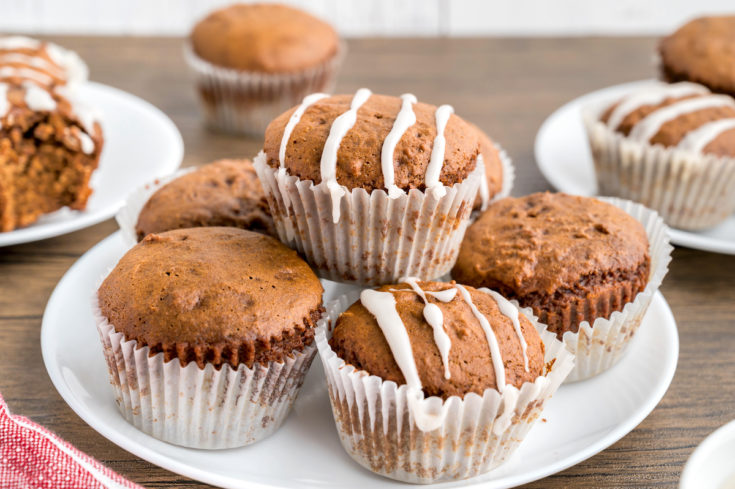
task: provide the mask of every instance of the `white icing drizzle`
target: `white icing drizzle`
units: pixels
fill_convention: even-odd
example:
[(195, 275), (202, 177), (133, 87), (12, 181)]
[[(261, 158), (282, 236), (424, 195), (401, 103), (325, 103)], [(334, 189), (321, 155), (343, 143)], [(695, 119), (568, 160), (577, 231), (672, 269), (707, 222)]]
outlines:
[(524, 367), (526, 372), (529, 372), (529, 368), (527, 352), (527, 344), (521, 328), (518, 309), (513, 304), (500, 294), (487, 288), (481, 288), (479, 290), (488, 294), (494, 299), (501, 313), (507, 317), (512, 321), (515, 331), (521, 345), (524, 362)]
[(3, 66), (0, 69), (0, 78), (10, 78), (15, 77), (33, 80), (44, 85), (49, 85), (53, 83), (53, 79), (51, 77), (44, 73), (34, 69), (25, 67)]
[(635, 110), (643, 106), (650, 105), (658, 105), (668, 98), (679, 98), (690, 95), (710, 93), (704, 86), (687, 82), (680, 83), (670, 84), (659, 83), (635, 92), (623, 98), (610, 115), (607, 122), (609, 128), (614, 130), (618, 128), (627, 115)]
[(79, 121), (85, 131), (90, 135), (95, 133), (95, 123), (99, 122), (100, 118), (99, 112), (93, 108), (79, 100), (74, 91), (69, 89), (65, 86), (55, 87), (55, 91), (67, 99), (72, 106), (74, 114)]
[(31, 82), (24, 82), (23, 86), (25, 89), (25, 101), (29, 109), (36, 111), (51, 111), (55, 109), (57, 105), (56, 102), (48, 91)]
[(352, 100), (350, 109), (336, 118), (331, 127), (329, 135), (325, 143), (321, 157), (320, 167), (321, 173), (322, 183), (325, 183), (332, 199), (332, 210), (333, 222), (336, 223), (340, 220), (340, 202), (346, 191), (345, 187), (338, 183), (336, 177), (336, 168), (338, 151), (342, 140), (346, 134), (354, 125), (356, 121), (358, 109), (365, 103), (372, 93), (367, 88), (362, 88), (357, 91)]
[(486, 168), (484, 163), (484, 159), (482, 154), (478, 154), (477, 161), (477, 165), (482, 165), (483, 172), (480, 184), (479, 192), (481, 200), (481, 206), (480, 210), (482, 211), (486, 210), (490, 203), (489, 188), (486, 173)]
[(459, 284), (455, 284), (455, 288), (457, 288), (463, 300), (469, 305), (472, 312), (475, 317), (479, 322), (484, 330), (489, 347), (496, 378), (497, 389), (501, 394), (505, 389), (506, 385), (505, 376), (505, 369), (498, 342), (494, 332), (487, 319), (479, 310), (473, 302), (471, 297), (466, 288)]
[(60, 77), (64, 75), (58, 66), (38, 56), (33, 56), (20, 53), (8, 52), (10, 53), (0, 54), (0, 64), (9, 63), (15, 63), (42, 70)]
[(76, 135), (79, 139), (82, 151), (86, 154), (90, 154), (94, 151), (95, 147), (95, 143), (89, 135), (82, 131), (78, 131)]
[(64, 68), (66, 75), (67, 82), (80, 82), (88, 79), (88, 67), (76, 52), (63, 48), (53, 43), (45, 43), (45, 49), (50, 58), (58, 65)]
[(633, 140), (643, 142), (647, 142), (658, 133), (662, 125), (682, 115), (709, 108), (725, 106), (731, 106), (735, 107), (735, 100), (728, 96), (722, 95), (710, 95), (706, 96), (683, 100), (662, 108), (651, 113), (636, 124), (630, 132), (629, 137)]
[(38, 40), (23, 36), (8, 36), (4, 37), (0, 37), (0, 50), (9, 50), (26, 49), (35, 50), (40, 48), (42, 43)]
[(381, 154), (381, 164), (383, 177), (389, 197), (393, 199), (405, 194), (400, 188), (395, 185), (395, 179), (394, 158), (395, 148), (407, 129), (416, 123), (416, 116), (413, 110), (413, 104), (417, 103), (416, 97), (412, 94), (401, 94), (402, 103), (401, 108), (395, 119), (393, 126), (383, 142)]
[(726, 118), (707, 123), (690, 132), (678, 143), (677, 148), (688, 151), (697, 152), (701, 152), (707, 145), (724, 132), (735, 128), (735, 118)]
[(457, 289), (453, 288), (449, 288), (442, 291), (436, 291), (438, 292), (430, 291), (426, 291), (426, 294), (430, 295), (440, 301), (446, 303), (451, 302), (455, 298), (457, 293)]
[(300, 121), (307, 108), (322, 99), (328, 96), (327, 94), (319, 93), (315, 93), (309, 95), (304, 98), (301, 104), (294, 112), (291, 116), (284, 130), (279, 150), (279, 160), (280, 168), (285, 168), (285, 156), (287, 145), (294, 128)]
[(7, 113), (10, 107), (9, 101), (7, 97), (8, 93), (8, 85), (4, 83), (0, 83), (0, 118), (4, 117)]
[(425, 176), (425, 185), (427, 190), (431, 190), (438, 199), (446, 194), (446, 190), (439, 180), (442, 168), (444, 163), (446, 140), (444, 135), (444, 131), (450, 117), (454, 111), (453, 107), (449, 105), (441, 105), (435, 112), (435, 117), (437, 134), (435, 138), (430, 159)]

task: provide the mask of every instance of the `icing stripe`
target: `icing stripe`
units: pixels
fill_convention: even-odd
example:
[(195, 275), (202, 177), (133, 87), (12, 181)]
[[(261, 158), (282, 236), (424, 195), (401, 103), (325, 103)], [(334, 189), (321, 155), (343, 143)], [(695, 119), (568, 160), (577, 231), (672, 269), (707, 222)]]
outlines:
[(25, 89), (25, 102), (29, 109), (36, 111), (51, 111), (55, 109), (57, 105), (51, 94), (34, 83), (24, 81), (23, 86)]
[(95, 147), (94, 142), (89, 135), (82, 131), (78, 131), (77, 136), (79, 140), (82, 151), (86, 154), (90, 154), (94, 151)]
[(323, 98), (328, 97), (328, 94), (319, 93), (315, 93), (305, 97), (300, 105), (291, 116), (284, 130), (279, 150), (279, 160), (280, 168), (285, 168), (285, 156), (287, 145), (293, 130), (300, 121), (307, 108)]
[(481, 200), (481, 206), (480, 210), (482, 211), (486, 210), (490, 203), (489, 188), (484, 161), (483, 155), (480, 153), (477, 158), (477, 165), (482, 165), (483, 172), (480, 184), (479, 192)]
[(688, 151), (696, 152), (700, 152), (711, 142), (724, 132), (735, 128), (735, 118), (727, 118), (709, 122), (690, 132), (678, 143), (677, 148)]
[(529, 368), (527, 352), (527, 343), (521, 329), (519, 317), (519, 310), (513, 304), (500, 294), (492, 290), (485, 288), (478, 289), (488, 294), (494, 299), (499, 308), (500, 312), (512, 321), (515, 331), (521, 345), (524, 362), (524, 367), (526, 372), (529, 372)]
[(32, 56), (19, 53), (10, 52), (5, 54), (0, 54), (0, 64), (13, 63), (24, 65), (30, 68), (39, 69), (44, 71), (48, 74), (63, 77), (63, 72), (54, 64), (38, 56)]
[(446, 190), (439, 180), (442, 168), (444, 163), (446, 140), (444, 135), (444, 131), (450, 117), (454, 111), (453, 107), (449, 105), (443, 105), (438, 107), (435, 113), (437, 136), (435, 137), (429, 164), (428, 164), (425, 176), (425, 185), (427, 190), (431, 189), (436, 197), (441, 197), (446, 194)]
[(8, 36), (4, 37), (0, 37), (0, 50), (11, 50), (24, 49), (35, 50), (40, 48), (42, 43), (38, 40), (23, 36)]
[(608, 119), (607, 126), (611, 129), (616, 130), (626, 117), (635, 110), (643, 106), (650, 105), (657, 105), (663, 102), (668, 98), (680, 98), (686, 96), (698, 94), (708, 94), (709, 92), (705, 87), (697, 84), (686, 82), (672, 84), (657, 84), (634, 93), (623, 98), (610, 115)]
[(346, 192), (345, 188), (336, 181), (336, 174), (337, 154), (342, 140), (346, 134), (355, 124), (358, 110), (368, 99), (371, 95), (371, 91), (365, 88), (361, 88), (356, 93), (352, 100), (350, 109), (336, 118), (331, 127), (329, 135), (325, 143), (321, 157), (320, 166), (322, 183), (325, 183), (332, 200), (332, 208), (333, 222), (336, 223), (340, 220), (340, 201)]
[(7, 113), (10, 107), (10, 104), (8, 98), (8, 85), (0, 82), (0, 117), (4, 117)]
[(683, 115), (705, 109), (726, 106), (730, 106), (735, 107), (735, 100), (728, 96), (722, 95), (710, 95), (706, 96), (683, 100), (662, 108), (651, 113), (636, 124), (631, 131), (629, 136), (632, 140), (636, 140), (642, 142), (647, 142), (658, 133), (663, 124)]
[(390, 198), (396, 198), (405, 193), (395, 185), (395, 180), (394, 157), (395, 148), (407, 129), (416, 123), (416, 116), (413, 110), (413, 104), (417, 103), (416, 97), (411, 94), (401, 95), (402, 103), (401, 109), (397, 115), (391, 130), (383, 142), (381, 154), (381, 164), (384, 183)]
[(49, 85), (54, 82), (51, 77), (41, 72), (31, 68), (16, 67), (10, 66), (0, 67), (0, 78), (11, 78), (15, 77), (33, 80), (44, 85)]

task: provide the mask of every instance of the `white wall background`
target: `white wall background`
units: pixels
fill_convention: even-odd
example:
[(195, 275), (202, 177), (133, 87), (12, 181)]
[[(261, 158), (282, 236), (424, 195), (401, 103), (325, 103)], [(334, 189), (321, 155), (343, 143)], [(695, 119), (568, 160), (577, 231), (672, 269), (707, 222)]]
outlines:
[[(612, 35), (659, 34), (668, 32), (691, 17), (711, 13), (735, 13), (735, 0), (279, 0), (310, 11), (334, 24), (343, 35), (351, 37), (368, 36), (398, 36), (571, 35)], [(177, 35), (184, 35), (195, 20), (210, 10), (232, 2), (228, 0), (0, 0), (0, 31), (42, 34)]]

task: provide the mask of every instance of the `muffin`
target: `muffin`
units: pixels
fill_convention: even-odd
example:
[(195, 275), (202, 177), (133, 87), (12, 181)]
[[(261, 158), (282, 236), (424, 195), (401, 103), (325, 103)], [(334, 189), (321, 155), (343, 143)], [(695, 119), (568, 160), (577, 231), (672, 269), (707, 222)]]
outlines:
[(473, 124), (469, 125), (477, 130), (480, 144), (480, 151), (485, 169), (485, 179), (481, 182), (480, 189), (472, 210), (478, 211), (485, 210), (491, 201), (508, 196), (512, 188), (514, 177), (514, 169), (510, 159), (502, 149), (497, 145), (478, 127)]
[(88, 76), (88, 69), (86, 65), (76, 53), (52, 43), (21, 36), (0, 37), (0, 81), (18, 83), (29, 80), (45, 86), (53, 86), (74, 85), (86, 81)]
[[(602, 335), (610, 350), (602, 358), (595, 352), (592, 371), (582, 372), (586, 365), (580, 360), (571, 378), (584, 378), (600, 372), (595, 369), (612, 365), (636, 330), (652, 296), (666, 272), (670, 251), (664, 227), (655, 213), (635, 204), (616, 201), (612, 204), (592, 198), (548, 193), (539, 193), (519, 198), (506, 198), (492, 204), (468, 230), (452, 273), (452, 279), (477, 287), (489, 287), (533, 310), (541, 322), (547, 324), (550, 331), (569, 344), (589, 337), (592, 330), (596, 337)], [(572, 349), (580, 358), (584, 352)]]
[(93, 171), (97, 168), (104, 141), (101, 127), (92, 111), (60, 90), (53, 90), (47, 86), (28, 80), (19, 83), (0, 82), (0, 101), (5, 101), (5, 106), (0, 108), (0, 231), (10, 231), (32, 224), (43, 215), (60, 209), (65, 206), (75, 210), (83, 210), (92, 191), (89, 182)]
[(400, 283), (361, 291), (360, 300), (350, 305), (354, 297), (344, 297), (329, 307), (328, 317), (334, 327), (329, 339), (325, 320), (317, 331), (317, 343), (326, 373), (330, 397), (339, 435), (344, 448), (357, 462), (380, 475), (404, 481), (426, 483), (463, 479), (483, 473), (497, 466), (511, 455), (540, 414), (543, 407), (572, 367), (572, 356), (552, 334), (543, 330), (528, 310), (523, 311), (496, 292), (442, 282), (421, 282), (414, 278), (403, 278)]
[(303, 103), (279, 116), (267, 128), (263, 151), (253, 160), (269, 202), (276, 227), (282, 241), (299, 250), (321, 275), (332, 280), (370, 284), (392, 283), (405, 274), (430, 280), (448, 272), (454, 261), (482, 179), (483, 166), (478, 164), (480, 145), (478, 132), (454, 114), (450, 105), (438, 107), (418, 102), (411, 93), (398, 97), (373, 94), (368, 89), (359, 89), (355, 95), (323, 96), (319, 94), (306, 97)]
[(297, 254), (271, 237), (235, 228), (202, 227), (151, 234), (125, 254), (99, 287), (94, 304), (101, 338), (118, 407), (125, 418), (145, 433), (170, 443), (197, 448), (231, 448), (255, 442), (274, 432), (287, 416), (315, 353), (314, 328), (322, 312), (322, 288), (318, 279)]
[(204, 116), (208, 125), (230, 132), (262, 135), (269, 122), (276, 116), (296, 104), (309, 93), (332, 90), (344, 49), (335, 30), (328, 24), (303, 11), (279, 4), (234, 4), (211, 13), (194, 26), (185, 49), (187, 62), (196, 75), (196, 81)]
[(266, 199), (250, 160), (224, 159), (202, 166), (194, 171), (183, 174), (159, 188), (147, 200), (138, 214), (135, 229), (137, 240), (141, 240), (148, 234), (159, 233), (175, 229), (215, 226), (235, 227), (272, 235), (276, 235)]
[(707, 86), (710, 90), (735, 96), (735, 51), (732, 47), (735, 43), (735, 16), (699, 17), (680, 27), (677, 31), (661, 40), (658, 47), (663, 78), (670, 82), (691, 81)]
[(717, 225), (735, 210), (735, 99), (729, 96), (712, 94), (703, 86), (686, 82), (673, 84), (655, 83), (637, 88), (623, 98), (588, 108), (585, 113), (585, 123), (595, 165), (599, 193), (634, 200), (658, 211), (669, 225), (683, 229), (698, 230)]

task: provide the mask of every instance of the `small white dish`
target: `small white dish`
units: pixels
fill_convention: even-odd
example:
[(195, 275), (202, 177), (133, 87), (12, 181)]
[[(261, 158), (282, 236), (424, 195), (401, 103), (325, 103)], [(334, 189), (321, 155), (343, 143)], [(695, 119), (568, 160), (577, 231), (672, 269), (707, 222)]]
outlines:
[(0, 233), (0, 247), (40, 240), (72, 232), (96, 224), (113, 216), (124, 203), (128, 194), (145, 183), (174, 172), (181, 164), (184, 149), (182, 137), (173, 122), (161, 111), (146, 101), (116, 88), (93, 82), (87, 82), (79, 87), (79, 99), (100, 111), (105, 141), (99, 165), (91, 180), (93, 192), (84, 211), (73, 211), (67, 208), (43, 216), (35, 223), (27, 227), (8, 232)]
[(735, 421), (731, 421), (710, 434), (695, 450), (688, 460), (681, 475), (679, 489), (735, 489), (735, 444)]
[[(538, 167), (544, 176), (555, 189), (570, 194), (590, 196), (597, 194), (597, 188), (593, 163), (581, 115), (581, 107), (607, 100), (613, 101), (639, 86), (650, 84), (652, 80), (644, 80), (609, 87), (586, 94), (571, 101), (559, 108), (546, 119), (538, 131), (535, 142), (535, 156)], [(735, 214), (713, 229), (699, 232), (693, 232), (674, 229), (670, 230), (671, 241), (675, 244), (701, 250), (735, 255)]]
[[(58, 284), (49, 301), (44, 315), (41, 336), (42, 353), (49, 376), (59, 392), (72, 409), (93, 428), (117, 445), (156, 465), (206, 483), (229, 488), (407, 488), (405, 484), (374, 475), (351, 460), (340, 445), (327, 395), (323, 371), (318, 361), (314, 362), (292, 413), (277, 434), (249, 447), (212, 451), (183, 448), (157, 440), (141, 432), (123, 419), (116, 407), (91, 309), (90, 298), (97, 283), (124, 253), (128, 247), (118, 231), (94, 247), (76, 262)], [(614, 443), (636, 427), (657, 405), (672, 381), (678, 358), (678, 335), (675, 321), (663, 296), (657, 293), (642, 324), (627, 353), (614, 368), (592, 379), (561, 387), (513, 458), (496, 470), (474, 479), (435, 485), (442, 488), (481, 486), (485, 489), (508, 488), (539, 479), (562, 470), (590, 457)], [(325, 281), (325, 301), (357, 288)]]

